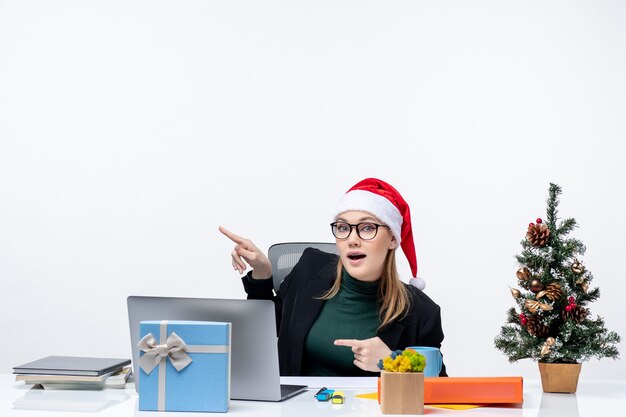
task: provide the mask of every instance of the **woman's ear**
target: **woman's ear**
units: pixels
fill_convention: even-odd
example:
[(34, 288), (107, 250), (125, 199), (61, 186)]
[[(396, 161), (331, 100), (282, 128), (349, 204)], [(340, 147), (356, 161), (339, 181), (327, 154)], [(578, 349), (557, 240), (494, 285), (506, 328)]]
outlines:
[(398, 245), (395, 236), (392, 236), (392, 239), (389, 246), (389, 250), (391, 250), (396, 249)]

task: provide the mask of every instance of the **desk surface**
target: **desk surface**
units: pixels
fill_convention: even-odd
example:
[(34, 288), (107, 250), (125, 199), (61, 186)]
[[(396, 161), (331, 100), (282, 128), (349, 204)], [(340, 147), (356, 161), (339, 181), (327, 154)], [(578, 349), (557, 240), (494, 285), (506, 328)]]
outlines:
[[(137, 396), (134, 389), (90, 391), (75, 391), (31, 389), (22, 382), (16, 382), (12, 374), (0, 374), (0, 416), (41, 417), (67, 415), (70, 411), (72, 417), (96, 413), (100, 416), (167, 417), (185, 417), (205, 415), (201, 413), (171, 413), (142, 412), (137, 409)], [(623, 416), (626, 409), (626, 380), (612, 381), (580, 381), (577, 394), (543, 394), (538, 380), (524, 380), (524, 407), (484, 407), (461, 411), (449, 410), (425, 406), (425, 415), (471, 416), (476, 417), (513, 416), (570, 417)], [(342, 389), (347, 396), (343, 406), (317, 402), (313, 397), (314, 389), (280, 403), (244, 401), (231, 401), (229, 413), (241, 416), (278, 416), (317, 417), (325, 415), (360, 416), (381, 416), (380, 408), (375, 400), (356, 398), (354, 394), (374, 392), (376, 387), (369, 387), (371, 382), (355, 384), (353, 378), (335, 378), (328, 380), (317, 378), (309, 380), (311, 388), (323, 384), (336, 389)], [(295, 383), (294, 378), (285, 378), (285, 383)]]

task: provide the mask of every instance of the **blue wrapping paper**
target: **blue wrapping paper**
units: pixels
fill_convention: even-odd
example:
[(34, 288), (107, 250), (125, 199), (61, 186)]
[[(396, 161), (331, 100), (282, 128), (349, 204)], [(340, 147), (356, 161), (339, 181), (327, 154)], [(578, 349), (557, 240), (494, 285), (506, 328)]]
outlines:
[[(193, 321), (141, 321), (140, 326), (141, 339), (151, 339), (153, 343), (151, 352), (146, 353), (147, 348), (142, 349), (139, 376), (139, 411), (187, 411), (210, 412), (227, 412), (229, 407), (230, 387), (230, 323)], [(183, 341), (185, 346), (176, 353), (177, 348), (171, 349), (171, 356), (164, 356), (163, 350), (168, 338)], [(144, 361), (158, 363), (153, 369), (144, 370)], [(182, 364), (175, 364), (177, 355), (187, 356)], [(178, 371), (174, 365), (185, 366)]]

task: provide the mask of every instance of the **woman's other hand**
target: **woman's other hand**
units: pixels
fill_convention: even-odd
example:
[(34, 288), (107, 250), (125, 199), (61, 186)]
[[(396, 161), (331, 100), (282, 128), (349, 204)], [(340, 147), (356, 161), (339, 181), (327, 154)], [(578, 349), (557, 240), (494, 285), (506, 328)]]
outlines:
[(236, 244), (231, 254), (233, 268), (241, 274), (243, 274), (249, 265), (253, 270), (251, 275), (253, 279), (269, 279), (272, 275), (271, 263), (265, 254), (261, 251), (248, 239), (239, 236), (220, 226), (218, 230)]
[(354, 355), (354, 364), (361, 369), (372, 372), (380, 372), (378, 366), (378, 362), (382, 359), (390, 355), (391, 351), (385, 343), (377, 336), (375, 337), (363, 340), (349, 339), (339, 339), (334, 341), (335, 346), (344, 346), (351, 347)]

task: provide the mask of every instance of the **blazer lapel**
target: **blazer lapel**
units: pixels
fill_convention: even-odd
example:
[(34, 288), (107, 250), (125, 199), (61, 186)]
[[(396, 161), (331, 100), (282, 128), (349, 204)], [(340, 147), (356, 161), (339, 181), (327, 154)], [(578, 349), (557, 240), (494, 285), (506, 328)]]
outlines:
[(319, 299), (332, 285), (334, 281), (336, 272), (336, 263), (331, 263), (320, 270), (315, 277), (308, 281), (298, 292), (290, 323), (290, 327), (293, 335), (292, 357), (291, 367), (299, 372), (301, 368), (302, 356), (304, 349), (304, 342), (308, 332), (317, 318), (326, 300)]
[(296, 302), (293, 311), (293, 328), (304, 329), (308, 331), (319, 314), (325, 301), (318, 298), (333, 285), (335, 277), (336, 265), (330, 264), (320, 270), (313, 279), (309, 280), (298, 292)]
[(399, 346), (400, 341), (403, 335), (406, 327), (398, 322), (392, 322), (378, 332), (377, 335), (392, 351), (406, 348), (406, 346)]

